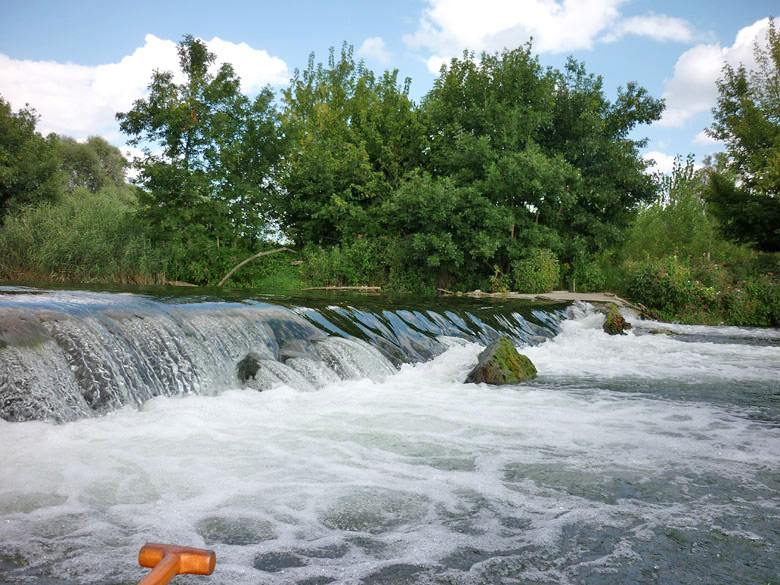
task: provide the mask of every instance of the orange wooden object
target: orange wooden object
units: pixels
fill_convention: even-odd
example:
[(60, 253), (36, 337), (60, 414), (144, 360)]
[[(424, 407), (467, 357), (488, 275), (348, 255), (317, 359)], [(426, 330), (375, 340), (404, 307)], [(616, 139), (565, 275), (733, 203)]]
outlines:
[(214, 551), (202, 549), (155, 543), (146, 543), (139, 552), (139, 565), (154, 569), (137, 585), (165, 585), (175, 576), (181, 574), (190, 574), (209, 575), (214, 571), (216, 560), (216, 555)]

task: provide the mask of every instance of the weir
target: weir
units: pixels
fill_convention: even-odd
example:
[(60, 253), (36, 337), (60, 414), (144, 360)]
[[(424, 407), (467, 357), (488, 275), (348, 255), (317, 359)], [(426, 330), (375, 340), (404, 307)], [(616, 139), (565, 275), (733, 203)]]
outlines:
[[(146, 573), (135, 562), (144, 542), (172, 542), (216, 551), (219, 566), (207, 580), (212, 585), (299, 585), (413, 583), (474, 585), (489, 583), (634, 584), (775, 583), (780, 552), (780, 401), (780, 330), (659, 324), (626, 315), (634, 326), (625, 336), (606, 335), (603, 315), (588, 305), (543, 305), (491, 299), (428, 299), (419, 303), (367, 296), (258, 297), (196, 296), (172, 298), (125, 292), (56, 291), (8, 287), (0, 289), (0, 384), (4, 419), (0, 424), (0, 585), (74, 585), (139, 582)], [(508, 335), (538, 369), (537, 379), (504, 386), (464, 383), (486, 341)], [(661, 326), (673, 335), (650, 334)]]
[[(206, 297), (162, 299), (142, 295), (76, 291), (48, 291), (0, 286), (0, 418), (10, 421), (42, 420), (63, 422), (110, 412), (126, 405), (139, 406), (155, 396), (210, 395), (245, 384), (259, 391), (285, 384), (301, 390), (312, 390), (339, 379), (378, 378), (391, 374), (400, 364), (427, 361), (459, 341), (487, 343), (501, 335), (510, 338), (518, 345), (534, 345), (554, 336), (565, 313), (563, 304), (550, 304), (544, 311), (529, 303), (507, 302), (485, 305), (484, 301), (462, 300), (438, 311), (403, 304), (382, 308), (359, 296), (335, 305), (332, 299), (314, 297), (273, 302), (251, 299), (223, 300)], [(240, 364), (249, 354), (255, 361), (252, 378), (240, 380)]]

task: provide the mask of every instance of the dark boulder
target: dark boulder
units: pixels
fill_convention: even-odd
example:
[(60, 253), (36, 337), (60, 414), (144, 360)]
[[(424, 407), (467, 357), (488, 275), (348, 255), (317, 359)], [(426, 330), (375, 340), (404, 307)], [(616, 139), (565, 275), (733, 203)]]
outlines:
[(466, 383), (483, 383), (496, 385), (517, 383), (523, 380), (535, 378), (537, 374), (535, 366), (526, 356), (518, 353), (512, 343), (507, 338), (501, 338), (489, 345), (479, 356), (477, 366), (471, 371), (466, 379)]
[(250, 379), (254, 379), (261, 367), (263, 358), (254, 352), (250, 352), (237, 364), (237, 374), (239, 379), (242, 383), (246, 383)]

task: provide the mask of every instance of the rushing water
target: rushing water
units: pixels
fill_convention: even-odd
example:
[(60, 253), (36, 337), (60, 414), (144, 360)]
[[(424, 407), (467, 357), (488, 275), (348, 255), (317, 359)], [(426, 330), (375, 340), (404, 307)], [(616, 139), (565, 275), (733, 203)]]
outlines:
[[(176, 577), (177, 583), (254, 584), (392, 583), (777, 584), (780, 563), (780, 330), (662, 325), (678, 335), (650, 335), (659, 324), (637, 321), (627, 336), (609, 337), (599, 329), (604, 317), (589, 307), (484, 305), (469, 301), (394, 306), (386, 301), (220, 300), (161, 300), (122, 294), (0, 290), (0, 312), (17, 313), (6, 328), (17, 336), (0, 354), (0, 389), (15, 397), (14, 412), (67, 422), (0, 422), (0, 584), (134, 583), (146, 573), (134, 564), (139, 547), (148, 540), (215, 549), (218, 569), (211, 577)], [(537, 380), (515, 386), (491, 387), (462, 383), (485, 342), (497, 334), (509, 335), (540, 371)], [(268, 365), (266, 375), (250, 382), (271, 389), (242, 388), (235, 375), (236, 363), (251, 351)], [(20, 407), (18, 395), (25, 388), (37, 396)], [(71, 397), (70, 392), (91, 390), (90, 399)]]

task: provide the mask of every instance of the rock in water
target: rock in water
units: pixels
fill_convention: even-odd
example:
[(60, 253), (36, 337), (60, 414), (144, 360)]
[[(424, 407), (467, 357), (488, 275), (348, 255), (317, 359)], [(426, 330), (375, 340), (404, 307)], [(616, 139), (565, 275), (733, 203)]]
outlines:
[(501, 338), (489, 345), (479, 356), (477, 366), (471, 371), (466, 379), (466, 383), (484, 383), (498, 385), (516, 383), (523, 380), (535, 378), (537, 374), (536, 368), (527, 356), (518, 353), (512, 343), (507, 338)]
[(615, 305), (609, 305), (606, 311), (606, 316), (603, 327), (603, 330), (610, 335), (620, 335), (624, 334), (624, 331), (632, 327), (630, 323), (626, 322), (624, 318)]
[(253, 352), (251, 352), (237, 364), (237, 374), (238, 378), (242, 383), (246, 383), (250, 379), (254, 379), (261, 367), (262, 357)]

